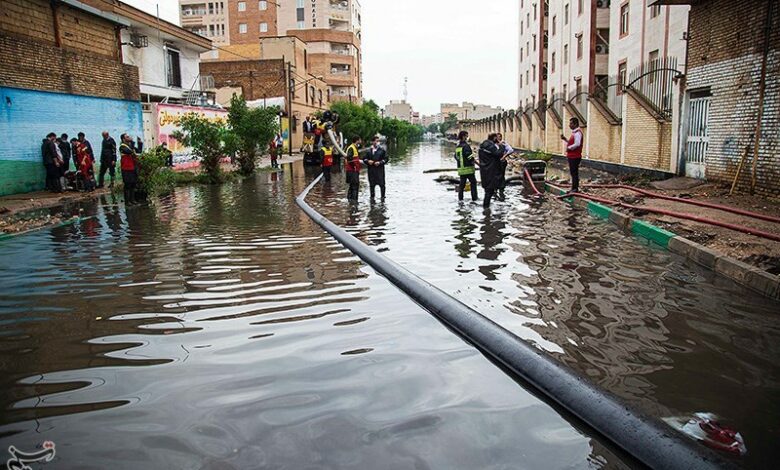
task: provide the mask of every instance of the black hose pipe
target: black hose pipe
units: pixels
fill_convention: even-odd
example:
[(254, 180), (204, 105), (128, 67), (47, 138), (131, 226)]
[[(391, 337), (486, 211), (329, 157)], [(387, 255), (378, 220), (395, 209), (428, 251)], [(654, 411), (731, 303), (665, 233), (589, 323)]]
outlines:
[(395, 285), (447, 326), (550, 399), (578, 418), (604, 437), (648, 467), (662, 469), (696, 469), (731, 468), (731, 464), (718, 455), (657, 420), (635, 410), (610, 393), (601, 389), (492, 321), (374, 250), (320, 214), (307, 204), (305, 199), (311, 189), (321, 178), (320, 174), (295, 200), (305, 213), (343, 245)]

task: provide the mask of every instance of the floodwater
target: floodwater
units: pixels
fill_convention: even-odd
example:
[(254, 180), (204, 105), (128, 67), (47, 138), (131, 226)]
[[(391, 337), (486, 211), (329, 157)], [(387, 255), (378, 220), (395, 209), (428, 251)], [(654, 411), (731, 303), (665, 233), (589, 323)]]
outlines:
[[(423, 174), (424, 170), (454, 167), (453, 148), (428, 142), (395, 156), (387, 170), (387, 200), (370, 204), (367, 186), (362, 188), (358, 208), (349, 208), (326, 187), (314, 188), (307, 201), (327, 217), (395, 261), (636, 406), (661, 419), (690, 418), (696, 413), (711, 413), (742, 434), (749, 453), (737, 461), (751, 468), (775, 468), (780, 452), (780, 303), (764, 298), (678, 256), (622, 233), (610, 224), (550, 197), (540, 200), (522, 193), (521, 187), (508, 187), (506, 201), (496, 203), (488, 214), (465, 193), (466, 203), (458, 203), (454, 187), (433, 181), (441, 173)], [(344, 196), (343, 186), (336, 186), (336, 196)]]
[[(0, 453), (10, 445), (29, 452), (46, 440), (56, 442), (55, 468), (621, 468), (632, 464), (576, 421), (537, 398), (340, 246), (296, 208), (294, 198), (317, 173), (297, 163), (280, 175), (259, 174), (256, 178), (225, 186), (181, 188), (159, 204), (126, 209), (109, 197), (80, 206), (93, 219), (0, 242)], [(748, 450), (744, 466), (769, 468), (777, 460), (780, 414), (778, 306), (562, 203), (525, 197), (516, 186), (489, 214), (473, 203), (458, 204), (454, 194), (422, 170), (452, 166), (447, 147), (427, 142), (391, 158), (387, 202), (370, 205), (365, 187), (358, 207), (345, 204), (343, 178), (336, 174), (332, 186), (316, 186), (308, 200), (314, 207), (380, 251), (630, 402), (661, 418), (711, 412), (743, 434)]]
[(530, 393), (330, 238), (294, 205), (294, 198), (312, 177), (298, 164), (279, 175), (262, 174), (253, 179), (219, 187), (184, 187), (156, 206), (125, 208), (109, 197), (82, 205), (85, 214), (96, 217), (75, 225), (43, 230), (0, 243), (0, 463), (9, 445), (30, 453), (47, 440), (55, 442), (56, 456), (51, 468), (289, 469), (340, 468), (627, 468), (624, 460), (580, 425)]

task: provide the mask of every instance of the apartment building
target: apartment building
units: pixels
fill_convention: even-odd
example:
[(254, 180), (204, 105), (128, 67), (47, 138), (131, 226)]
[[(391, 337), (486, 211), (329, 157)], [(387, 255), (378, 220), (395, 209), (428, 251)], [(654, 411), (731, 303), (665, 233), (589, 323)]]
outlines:
[(440, 106), (442, 120), (444, 120), (451, 114), (455, 114), (458, 118), (458, 120), (473, 120), (486, 118), (493, 115), (501, 113), (504, 111), (502, 107), (494, 107), (482, 104), (476, 104), (468, 102), (464, 102), (460, 104), (454, 103), (442, 103)]
[(583, 120), (587, 115), (587, 96), (600, 85), (605, 85), (608, 75), (608, 66), (610, 27), (610, 2), (602, 0), (565, 0), (550, 3), (548, 19), (547, 101), (560, 117), (564, 103), (570, 103)]
[[(260, 37), (293, 36), (307, 43), (307, 52), (313, 73), (323, 76), (329, 87), (329, 93), (333, 100), (362, 101), (361, 12), (361, 4), (356, 0), (223, 0), (211, 2), (204, 0), (179, 0), (182, 24), (185, 28), (213, 39), (217, 46), (257, 45)], [(222, 56), (214, 51), (203, 58), (215, 59)]]
[[(230, 43), (230, 30), (228, 22), (228, 4), (227, 0), (212, 1), (200, 0), (179, 0), (180, 6), (179, 13), (180, 23), (183, 28), (201, 36), (211, 39), (215, 46), (222, 46)], [(204, 58), (209, 57), (210, 53), (204, 53)]]
[(390, 103), (385, 106), (383, 116), (387, 118), (392, 118), (412, 123), (414, 111), (411, 104), (406, 102), (405, 100), (391, 100)]
[[(522, 109), (535, 105), (537, 102), (546, 101), (545, 95), (547, 87), (547, 56), (549, 0), (520, 0), (519, 17), (519, 52), (518, 107)], [(554, 4), (563, 0), (555, 0)]]

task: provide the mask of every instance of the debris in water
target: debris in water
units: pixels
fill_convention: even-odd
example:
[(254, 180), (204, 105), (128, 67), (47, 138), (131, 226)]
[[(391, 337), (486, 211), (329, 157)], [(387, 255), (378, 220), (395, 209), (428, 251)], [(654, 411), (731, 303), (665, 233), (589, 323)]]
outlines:
[(742, 456), (746, 454), (747, 450), (743, 439), (740, 433), (730, 427), (719, 422), (717, 416), (711, 413), (697, 412), (692, 418), (680, 417), (663, 418), (666, 423), (694, 439), (701, 442), (711, 448), (729, 453), (736, 456)]

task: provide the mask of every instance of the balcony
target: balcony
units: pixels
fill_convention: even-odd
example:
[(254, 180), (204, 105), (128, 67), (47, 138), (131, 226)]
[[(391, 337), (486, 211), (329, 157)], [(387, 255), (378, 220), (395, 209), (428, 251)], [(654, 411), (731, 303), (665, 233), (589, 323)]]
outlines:
[(351, 50), (349, 46), (343, 46), (331, 45), (331, 54), (334, 54), (346, 56), (352, 56), (352, 54)]
[[(610, 11), (609, 7), (604, 8), (600, 7), (596, 9), (596, 29), (609, 29), (610, 25)], [(610, 3), (604, 0), (603, 4), (607, 5)]]
[(351, 70), (350, 66), (346, 65), (336, 64), (332, 64), (330, 71), (330, 75), (337, 77), (349, 77), (351, 74)]

